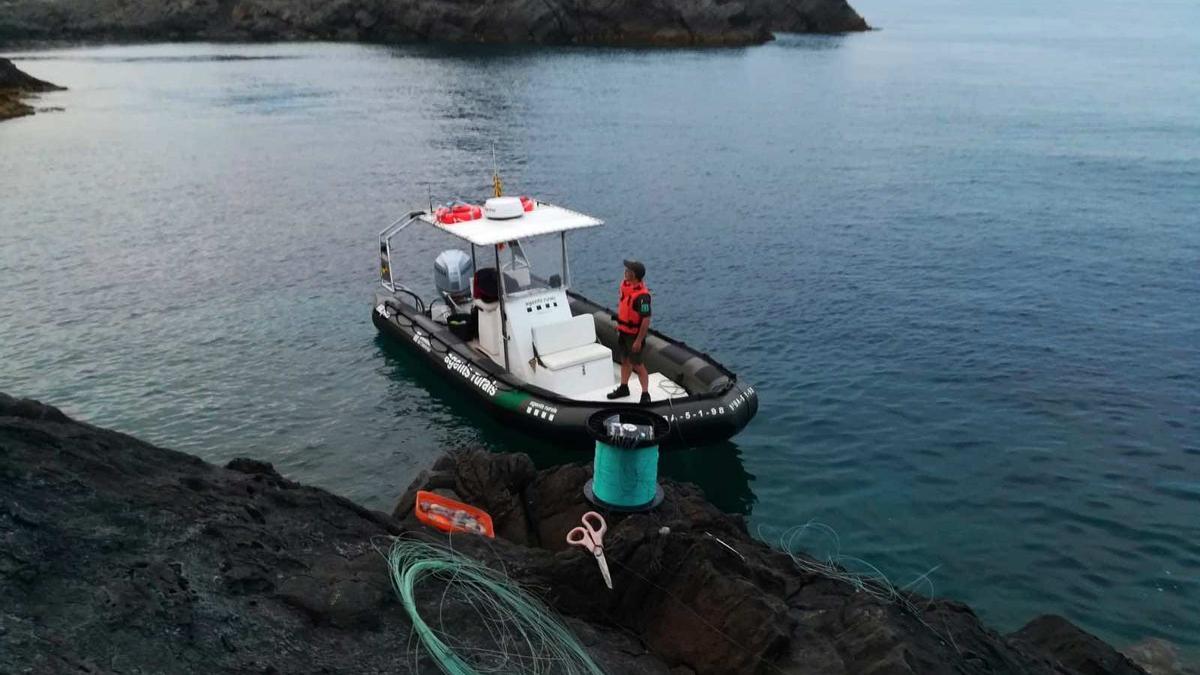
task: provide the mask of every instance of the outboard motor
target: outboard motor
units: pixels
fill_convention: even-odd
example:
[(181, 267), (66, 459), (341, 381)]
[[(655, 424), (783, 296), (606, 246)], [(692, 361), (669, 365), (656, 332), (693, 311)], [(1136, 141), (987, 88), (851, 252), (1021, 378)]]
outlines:
[(471, 295), (471, 282), (474, 272), (471, 256), (458, 249), (449, 249), (439, 254), (435, 260), (434, 267), (435, 284), (438, 291), (448, 302), (444, 305), (433, 305), (430, 314), (434, 322), (451, 325), (457, 335), (460, 331), (465, 336), (473, 330), (469, 324), (470, 314), (464, 314), (460, 307), (469, 303)]
[(473, 264), (470, 256), (461, 250), (451, 249), (440, 253), (435, 260), (434, 267), (435, 284), (438, 292), (452, 300), (455, 304), (459, 304), (469, 299), (471, 294), (471, 280), (474, 273)]

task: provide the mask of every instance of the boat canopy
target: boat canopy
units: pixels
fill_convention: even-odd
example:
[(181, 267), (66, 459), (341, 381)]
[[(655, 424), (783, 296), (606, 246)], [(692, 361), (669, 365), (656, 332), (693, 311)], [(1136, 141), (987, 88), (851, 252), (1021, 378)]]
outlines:
[(417, 219), (477, 246), (492, 246), (511, 241), (604, 225), (602, 220), (561, 207), (538, 201), (536, 208), (517, 218), (500, 220), (485, 217), (474, 220), (447, 224), (440, 222), (432, 213), (422, 213)]

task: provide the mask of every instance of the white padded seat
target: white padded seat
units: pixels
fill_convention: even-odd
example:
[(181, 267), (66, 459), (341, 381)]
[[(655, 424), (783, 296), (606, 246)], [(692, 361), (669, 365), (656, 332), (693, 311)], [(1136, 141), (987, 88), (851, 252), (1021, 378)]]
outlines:
[(573, 317), (566, 321), (534, 327), (532, 331), (533, 342), (542, 366), (550, 370), (555, 371), (597, 361), (611, 361), (612, 351), (597, 342), (593, 316), (588, 314)]
[(546, 355), (540, 355), (542, 365), (551, 370), (561, 370), (573, 366), (600, 360), (611, 361), (612, 355), (611, 350), (597, 343), (586, 345)]

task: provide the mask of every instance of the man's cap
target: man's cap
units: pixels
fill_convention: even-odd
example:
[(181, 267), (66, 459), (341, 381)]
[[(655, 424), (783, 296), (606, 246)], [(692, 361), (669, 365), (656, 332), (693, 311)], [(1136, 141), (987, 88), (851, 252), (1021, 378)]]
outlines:
[(646, 269), (644, 264), (636, 260), (627, 259), (622, 262), (624, 262), (624, 266), (634, 272), (639, 280), (643, 279), (645, 275)]

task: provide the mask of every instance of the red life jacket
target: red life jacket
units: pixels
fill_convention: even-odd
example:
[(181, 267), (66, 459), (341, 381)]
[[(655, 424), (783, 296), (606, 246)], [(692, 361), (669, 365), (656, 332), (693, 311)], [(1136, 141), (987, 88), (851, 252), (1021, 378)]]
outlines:
[(635, 301), (639, 298), (650, 293), (642, 281), (631, 282), (623, 281), (621, 285), (617, 317), (617, 327), (620, 332), (635, 335), (639, 332), (643, 318), (634, 308)]

